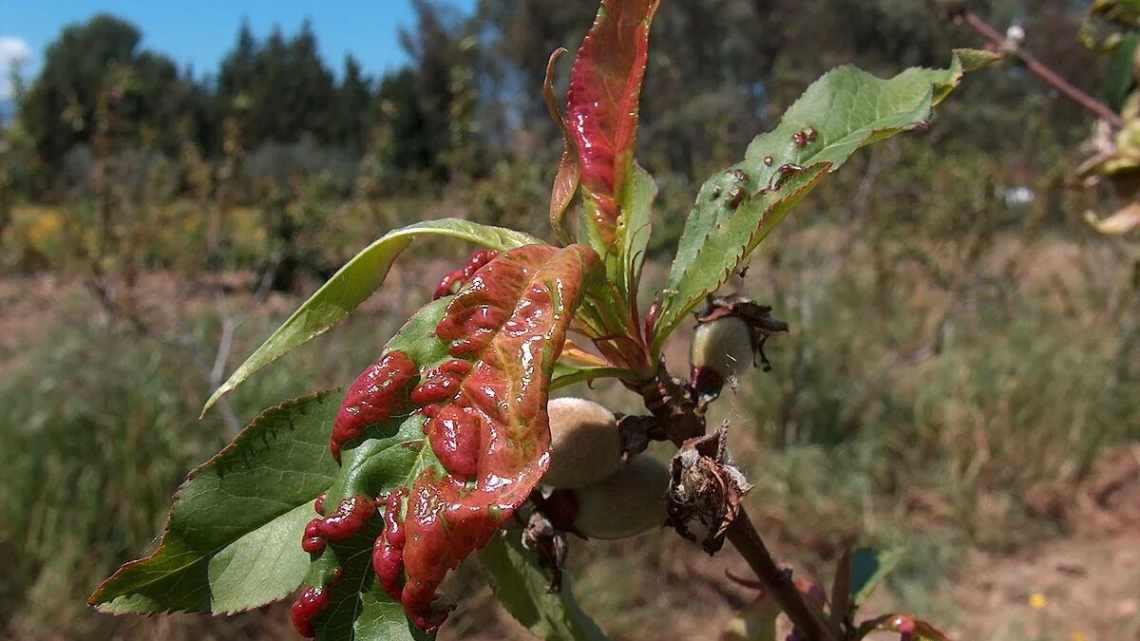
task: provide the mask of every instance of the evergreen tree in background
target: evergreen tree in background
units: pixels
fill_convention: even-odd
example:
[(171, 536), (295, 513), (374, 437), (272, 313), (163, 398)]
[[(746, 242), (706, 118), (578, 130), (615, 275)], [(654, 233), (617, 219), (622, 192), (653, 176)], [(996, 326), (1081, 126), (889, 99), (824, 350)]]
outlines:
[(19, 107), (21, 121), (33, 140), (39, 159), (49, 172), (59, 171), (67, 153), (78, 145), (89, 144), (95, 133), (99, 99), (113, 99), (116, 104), (118, 130), (116, 135), (135, 144), (152, 145), (170, 153), (176, 149), (175, 122), (188, 111), (187, 103), (193, 90), (188, 78), (179, 74), (176, 64), (164, 55), (139, 49), (141, 34), (133, 25), (109, 15), (97, 15), (84, 24), (67, 27), (47, 49), (42, 69)]
[[(348, 55), (337, 73), (320, 57), (316, 35), (308, 22), (291, 36), (278, 29), (259, 39), (245, 23), (217, 70), (179, 71), (169, 57), (139, 48), (141, 34), (135, 26), (106, 14), (66, 28), (48, 48), (40, 74), (31, 83), (18, 115), (33, 144), (40, 192), (56, 184), (70, 152), (91, 144), (100, 97), (113, 90), (119, 148), (145, 147), (172, 156), (190, 139), (207, 159), (221, 156), (228, 122), (246, 151), (300, 144), (332, 150), (339, 158), (367, 158), (389, 190), (417, 190), (425, 184), (479, 179), (499, 160), (535, 159), (535, 154), (558, 154), (560, 139), (546, 115), (541, 89), (548, 55), (557, 47), (574, 45), (592, 18), (595, 4), (552, 0), (480, 0), (470, 16), (435, 0), (412, 0), (415, 21), (399, 33), (408, 64), (376, 79), (367, 77), (358, 60)], [(702, 174), (739, 157), (753, 132), (774, 126), (773, 118), (823, 70), (850, 61), (883, 74), (903, 66), (942, 64), (950, 48), (973, 43), (972, 36), (945, 23), (927, 3), (904, 0), (694, 0), (663, 4), (653, 36), (671, 43), (650, 61), (642, 110), (643, 143), (639, 155), (667, 189), (685, 176)], [(1031, 115), (1051, 120), (1050, 134), (1065, 144), (1079, 140), (1089, 124), (1084, 114), (1039, 90), (1034, 80), (1011, 67), (986, 79), (987, 100), (961, 100), (942, 117), (964, 123), (985, 120), (994, 127), (955, 127), (955, 135), (967, 138), (992, 129), (1011, 132), (1007, 139), (970, 141), (1000, 147), (1008, 154), (1049, 144), (1022, 126)], [(1023, 23), (1035, 54), (1084, 87), (1094, 87), (1099, 79), (1095, 60), (1077, 42), (1082, 10), (1067, 0), (986, 0), (977, 9), (998, 24)], [(570, 72), (564, 63), (556, 78), (563, 87)]]

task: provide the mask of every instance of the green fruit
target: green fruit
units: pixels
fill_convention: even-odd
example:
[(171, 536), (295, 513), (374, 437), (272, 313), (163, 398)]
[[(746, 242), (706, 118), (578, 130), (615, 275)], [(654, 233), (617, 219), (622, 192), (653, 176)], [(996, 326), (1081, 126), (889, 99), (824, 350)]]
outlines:
[(575, 529), (584, 536), (601, 539), (617, 539), (629, 537), (663, 525), (666, 519), (666, 497), (670, 476), (668, 467), (646, 455), (635, 458), (610, 477), (599, 483), (577, 490), (578, 512), (574, 522)]
[(579, 398), (558, 398), (548, 402), (548, 410), (551, 435), (551, 452), (550, 463), (542, 483), (558, 488), (578, 488), (599, 482), (618, 470), (621, 463), (621, 442), (615, 416), (609, 410), (597, 403)]
[(691, 347), (691, 360), (693, 368), (709, 368), (715, 371), (726, 381), (740, 376), (754, 364), (754, 357), (752, 331), (748, 324), (739, 317), (727, 316), (716, 320), (697, 325)]

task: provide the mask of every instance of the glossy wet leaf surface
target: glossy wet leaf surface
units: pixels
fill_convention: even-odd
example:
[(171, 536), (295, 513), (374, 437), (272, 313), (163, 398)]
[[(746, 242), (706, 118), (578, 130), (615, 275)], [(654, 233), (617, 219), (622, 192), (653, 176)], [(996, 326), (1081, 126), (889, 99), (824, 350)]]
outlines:
[[(580, 245), (563, 249), (532, 245), (505, 252), (478, 271), (457, 295), (437, 301), (424, 308), (386, 345), (378, 363), (391, 363), (393, 355), (414, 363), (418, 375), (402, 383), (402, 393), (393, 395), (383, 383), (372, 386), (382, 398), (385, 416), (372, 412), (351, 439), (337, 443), (344, 467), (327, 494), (324, 515), (345, 499), (378, 497), (388, 523), (381, 532), (377, 517), (343, 541), (329, 541), (310, 571), (309, 586), (329, 586), (330, 602), (313, 620), (318, 638), (340, 638), (325, 628), (345, 625), (343, 619), (356, 620), (381, 603), (400, 601), (409, 619), (424, 629), (438, 625), (444, 613), (434, 601), (440, 581), (468, 555), (486, 544), (529, 494), (545, 470), (549, 444), (546, 404), (550, 382), (585, 275), (597, 261), (594, 252)], [(357, 417), (352, 403), (343, 405), (337, 419)], [(358, 571), (371, 555), (374, 574)], [(389, 380), (368, 370), (363, 375), (373, 382)], [(333, 578), (340, 567), (345, 578)]]
[[(604, 0), (595, 21), (579, 49), (572, 69), (564, 118), (567, 149), (577, 153), (578, 167), (574, 169), (585, 198), (587, 235), (596, 238), (595, 248), (602, 254), (619, 243), (619, 235), (629, 232), (619, 228), (623, 204), (622, 200), (632, 173), (641, 89), (648, 55), (650, 25), (661, 0)], [(571, 170), (562, 169), (560, 176)]]

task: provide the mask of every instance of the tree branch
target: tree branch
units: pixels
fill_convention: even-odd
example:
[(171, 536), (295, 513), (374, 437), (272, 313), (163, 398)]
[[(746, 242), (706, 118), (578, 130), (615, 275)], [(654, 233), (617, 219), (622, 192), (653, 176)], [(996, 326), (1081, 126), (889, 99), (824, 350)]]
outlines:
[(805, 639), (816, 641), (838, 641), (839, 637), (824, 621), (819, 611), (807, 603), (787, 572), (783, 571), (776, 563), (743, 507), (727, 532), (727, 538), (738, 550), (765, 587), (775, 598), (794, 625), (798, 628)]
[(969, 10), (952, 11), (950, 17), (956, 24), (964, 24), (987, 40), (989, 44), (1016, 57), (1035, 75), (1046, 84), (1086, 110), (1106, 122), (1115, 129), (1122, 129), (1124, 125), (1123, 119), (1107, 105), (1086, 93), (1069, 82), (1055, 71), (1018, 45), (1012, 42), (981, 17)]

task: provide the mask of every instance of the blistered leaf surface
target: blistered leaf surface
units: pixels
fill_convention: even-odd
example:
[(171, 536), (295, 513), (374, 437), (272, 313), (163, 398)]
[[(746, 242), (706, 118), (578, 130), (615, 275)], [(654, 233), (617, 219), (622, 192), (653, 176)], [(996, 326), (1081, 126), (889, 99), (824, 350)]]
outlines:
[[(406, 582), (401, 595), (405, 608), (415, 615), (424, 614), (445, 573), (486, 542), (535, 487), (548, 465), (550, 435), (545, 411), (551, 373), (562, 346), (585, 273), (596, 259), (592, 251), (578, 244), (562, 250), (534, 245), (513, 250), (487, 265), (451, 302), (435, 333), (447, 344), (451, 358), (426, 374), (412, 395), (428, 419), (424, 427), (442, 469), (424, 470), (411, 489), (406, 514), (407, 544), (404, 550)], [(455, 392), (444, 382), (457, 380)]]
[[(442, 578), (472, 552), (486, 544), (536, 485), (547, 465), (549, 444), (546, 404), (551, 377), (586, 274), (597, 259), (593, 251), (579, 244), (564, 249), (532, 245), (505, 252), (477, 271), (458, 294), (432, 303), (413, 318), (385, 348), (383, 355), (353, 385), (337, 416), (331, 447), (341, 453), (342, 473), (327, 495), (322, 516), (314, 520), (310, 550), (319, 555), (310, 574), (310, 589), (328, 589), (329, 600), (312, 611), (299, 599), (307, 617), (297, 628), (304, 632), (309, 625), (319, 638), (327, 626), (345, 625), (329, 613), (364, 606), (378, 594), (401, 604), (408, 618), (422, 629), (434, 629), (446, 614), (433, 600)], [(327, 566), (330, 554), (349, 577), (362, 556), (371, 559), (373, 576), (347, 588)], [(356, 506), (372, 501), (368, 520), (355, 521)]]

